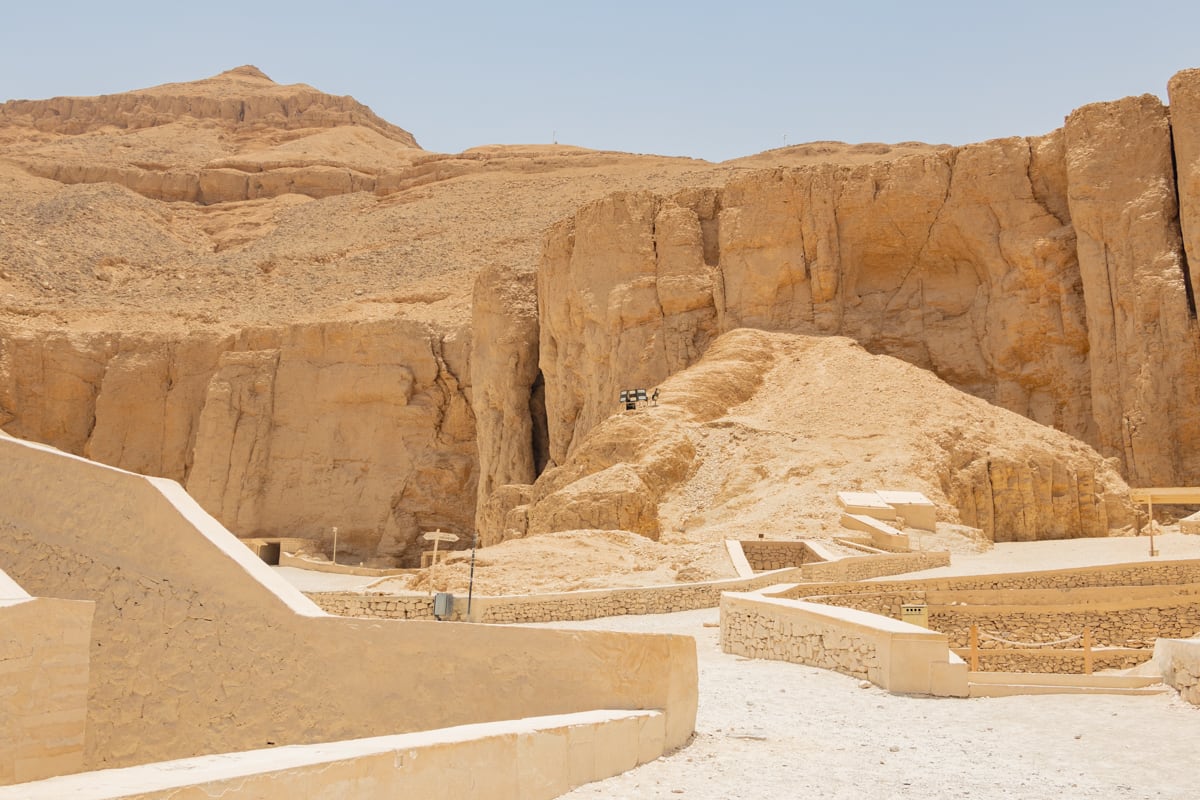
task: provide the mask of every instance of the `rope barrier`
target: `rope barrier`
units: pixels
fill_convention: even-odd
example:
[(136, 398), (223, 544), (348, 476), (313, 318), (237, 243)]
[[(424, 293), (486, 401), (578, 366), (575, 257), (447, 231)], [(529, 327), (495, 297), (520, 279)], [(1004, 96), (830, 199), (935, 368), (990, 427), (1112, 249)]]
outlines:
[(982, 638), (1013, 646), (1032, 648), (1052, 647), (1057, 645), (1068, 644), (1080, 640), (1083, 636), (1077, 635), (1056, 641), (1046, 642), (1020, 642), (1010, 640), (981, 631), (978, 635)]

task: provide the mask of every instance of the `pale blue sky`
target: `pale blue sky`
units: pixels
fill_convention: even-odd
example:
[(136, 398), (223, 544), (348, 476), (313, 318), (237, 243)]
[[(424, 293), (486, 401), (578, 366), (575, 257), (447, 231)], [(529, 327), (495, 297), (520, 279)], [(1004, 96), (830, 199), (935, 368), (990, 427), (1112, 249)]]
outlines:
[(330, 93), (354, 95), (386, 119), (411, 131), (425, 148), (452, 153), (478, 144), (558, 141), (596, 148), (725, 159), (809, 140), (967, 142), (1008, 135), (1040, 134), (1059, 126), (1072, 107), (1149, 91), (1164, 97), (1167, 78), (1180, 69), (1200, 66), (1200, 2), (941, 2), (777, 3), (759, 2), (557, 2), (458, 3), (283, 2), (6, 1), (0, 14), (0, 100), (109, 93), (210, 75), (252, 62), (280, 83), (305, 82)]

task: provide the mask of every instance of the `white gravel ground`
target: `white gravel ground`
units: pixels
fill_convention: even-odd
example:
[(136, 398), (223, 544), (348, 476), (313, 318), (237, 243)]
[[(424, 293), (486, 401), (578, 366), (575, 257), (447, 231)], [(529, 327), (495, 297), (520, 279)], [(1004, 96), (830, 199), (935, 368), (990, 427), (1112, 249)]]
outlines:
[(701, 697), (695, 738), (688, 747), (619, 776), (577, 788), (563, 798), (710, 798), (714, 800), (913, 798), (1026, 798), (1030, 800), (1094, 798), (1200, 798), (1200, 711), (1172, 694), (1139, 697), (1052, 695), (1005, 698), (941, 699), (896, 696), (834, 672), (779, 662), (744, 659), (719, 652), (718, 629), (702, 625), (716, 622), (719, 613), (710, 609), (667, 615), (622, 617), (573, 623), (555, 623), (552, 627), (682, 633), (697, 639)]

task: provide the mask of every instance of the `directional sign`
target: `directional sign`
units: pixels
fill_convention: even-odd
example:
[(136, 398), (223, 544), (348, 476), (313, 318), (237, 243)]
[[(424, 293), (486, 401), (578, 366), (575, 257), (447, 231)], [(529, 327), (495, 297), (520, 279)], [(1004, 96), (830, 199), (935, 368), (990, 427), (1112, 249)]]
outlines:
[(453, 542), (458, 541), (459, 537), (455, 534), (447, 532), (444, 532), (440, 531), (428, 532), (423, 535), (423, 538), (428, 541), (441, 542)]

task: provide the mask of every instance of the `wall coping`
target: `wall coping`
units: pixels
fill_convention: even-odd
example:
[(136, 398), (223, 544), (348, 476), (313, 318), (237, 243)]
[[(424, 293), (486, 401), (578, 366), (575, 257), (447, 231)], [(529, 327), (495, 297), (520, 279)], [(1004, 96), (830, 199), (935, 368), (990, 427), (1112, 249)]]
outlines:
[[(0, 787), (0, 800), (60, 800), (65, 797), (81, 800), (118, 800), (132, 795), (157, 797), (198, 785), (240, 781), (257, 776), (309, 767), (318, 767), (369, 756), (395, 754), (399, 759), (408, 754), (415, 761), (421, 749), (445, 745), (462, 745), (486, 739), (537, 734), (577, 726), (600, 726), (625, 720), (650, 720), (664, 716), (661, 710), (596, 710), (584, 712), (464, 725), (424, 731), (306, 745), (294, 745), (173, 760), (137, 766), (66, 775), (33, 782)], [(203, 790), (214, 789), (223, 797), (225, 792), (219, 787), (204, 786)], [(404, 778), (397, 774), (398, 784)]]
[(771, 596), (759, 592), (749, 593), (730, 593), (725, 593), (731, 599), (795, 609), (817, 616), (828, 618), (837, 622), (872, 631), (894, 634), (915, 635), (924, 638), (946, 638), (943, 634), (907, 622), (852, 608), (826, 605), (800, 600)]

